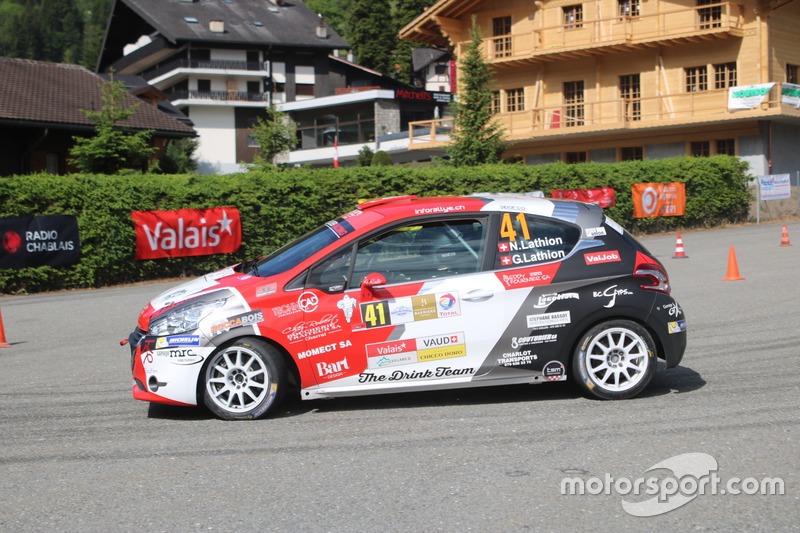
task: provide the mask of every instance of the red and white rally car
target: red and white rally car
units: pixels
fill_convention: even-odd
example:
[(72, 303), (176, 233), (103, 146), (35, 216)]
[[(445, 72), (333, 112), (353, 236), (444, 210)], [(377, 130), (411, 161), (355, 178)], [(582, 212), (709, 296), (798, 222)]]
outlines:
[(669, 368), (680, 364), (686, 345), (685, 314), (671, 295), (664, 266), (596, 205), (571, 201), (504, 195), (480, 195), (465, 197), (396, 197), (369, 201), (265, 257), (207, 275), (163, 293), (145, 307), (131, 336), (134, 399), (180, 405), (204, 404), (222, 419), (253, 419), (275, 408), (291, 381), (306, 399), (463, 387), (562, 381), (572, 375), (590, 395), (608, 399), (633, 397), (647, 386), (661, 357)]

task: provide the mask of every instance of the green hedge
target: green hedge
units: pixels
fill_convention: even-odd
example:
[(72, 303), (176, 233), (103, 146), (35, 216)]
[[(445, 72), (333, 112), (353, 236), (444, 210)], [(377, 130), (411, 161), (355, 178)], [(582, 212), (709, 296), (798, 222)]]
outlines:
[[(78, 217), (82, 251), (80, 264), (58, 269), (47, 267), (0, 271), (0, 294), (101, 286), (180, 276), (195, 276), (245, 259), (261, 256), (316, 226), (352, 208), (360, 199), (407, 194), (425, 195), (468, 194), (479, 192), (523, 192), (536, 190), (571, 189), (609, 186), (615, 189), (618, 203), (606, 212), (625, 227), (637, 233), (716, 225), (746, 220), (749, 199), (745, 175), (748, 166), (734, 157), (718, 156), (707, 158), (684, 158), (604, 164), (495, 165), (467, 168), (443, 166), (416, 168), (394, 166), (280, 170), (220, 176), (196, 175), (83, 175), (55, 176), (45, 174), (0, 178), (0, 217), (22, 215), (74, 214)], [(130, 211), (212, 207), (231, 206), (238, 207), (242, 219), (243, 247), (235, 254), (134, 261), (135, 237)], [(671, 182), (686, 182), (687, 203), (685, 216), (642, 219), (633, 219), (630, 185), (639, 182)]]

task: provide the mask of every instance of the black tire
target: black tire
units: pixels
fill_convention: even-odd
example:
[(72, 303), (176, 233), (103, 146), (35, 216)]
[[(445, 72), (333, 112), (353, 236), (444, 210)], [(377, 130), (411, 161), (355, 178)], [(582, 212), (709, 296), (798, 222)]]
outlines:
[(286, 387), (286, 369), (284, 359), (278, 351), (263, 340), (252, 338), (243, 338), (216, 351), (209, 359), (202, 374), (203, 384), (203, 400), (207, 408), (220, 418), (230, 420), (255, 419), (265, 415), (280, 402)]
[(572, 370), (573, 376), (582, 390), (592, 396), (603, 399), (625, 399), (635, 397), (649, 384), (655, 372), (657, 361), (655, 345), (649, 332), (639, 324), (628, 320), (612, 320), (597, 325), (586, 333), (577, 347), (573, 356)]

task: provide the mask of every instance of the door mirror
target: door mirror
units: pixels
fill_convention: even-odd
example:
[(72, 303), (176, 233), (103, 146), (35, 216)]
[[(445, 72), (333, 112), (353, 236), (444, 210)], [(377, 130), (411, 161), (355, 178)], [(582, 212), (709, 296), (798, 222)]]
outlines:
[(384, 285), (387, 283), (385, 278), (382, 274), (376, 273), (366, 275), (361, 284), (361, 295), (362, 299), (370, 299), (375, 296), (374, 291), (376, 287)]

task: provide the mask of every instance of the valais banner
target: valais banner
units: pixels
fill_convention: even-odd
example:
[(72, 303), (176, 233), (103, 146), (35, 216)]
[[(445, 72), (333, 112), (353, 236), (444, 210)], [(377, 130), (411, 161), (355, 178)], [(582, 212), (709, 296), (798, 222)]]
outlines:
[(631, 185), (634, 207), (634, 218), (639, 218), (665, 216), (677, 216), (684, 215), (686, 200), (684, 183), (671, 182), (673, 183), (640, 183)]
[(233, 207), (218, 207), (205, 209), (182, 209), (174, 211), (139, 211), (131, 213), (136, 235), (136, 259), (149, 259), (229, 253), (237, 251), (241, 244), (241, 222), (238, 209)]
[(615, 192), (613, 188), (609, 187), (602, 187), (600, 188), (565, 190), (551, 190), (551, 197), (577, 200), (584, 202), (597, 204), (604, 208), (615, 206)]
[(72, 215), (44, 215), (42, 216), (20, 216), (0, 218), (0, 269), (6, 269), (45, 266), (64, 266), (79, 263), (81, 253), (77, 218)]

